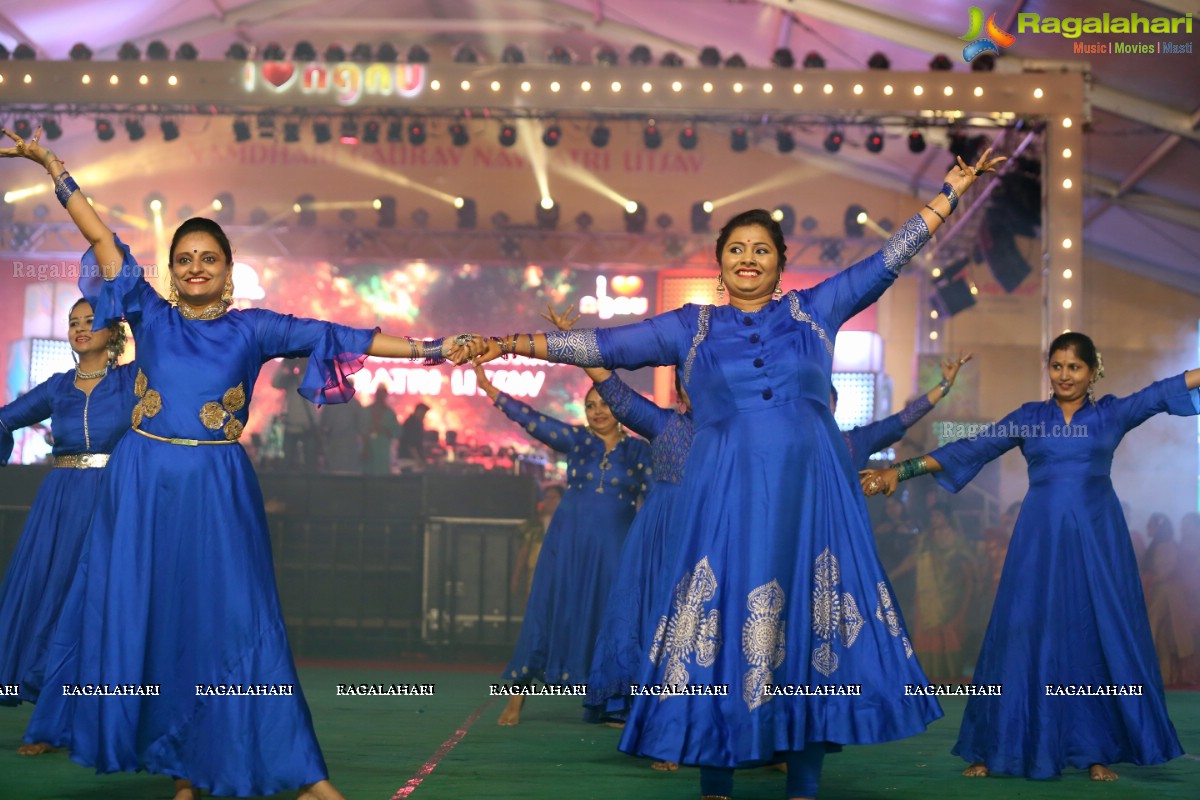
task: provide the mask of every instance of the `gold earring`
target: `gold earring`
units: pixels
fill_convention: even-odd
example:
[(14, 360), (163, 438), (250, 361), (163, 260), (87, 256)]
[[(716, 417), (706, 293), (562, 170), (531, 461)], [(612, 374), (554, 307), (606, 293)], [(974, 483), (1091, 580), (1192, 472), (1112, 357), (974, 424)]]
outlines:
[(232, 304), (233, 296), (233, 286), (231, 274), (226, 280), (221, 300), (224, 305), (229, 306)]
[(171, 278), (170, 287), (167, 300), (172, 306), (178, 306), (179, 300), (177, 289), (174, 278)]
[(779, 278), (773, 294), (774, 299), (778, 300), (782, 297), (783, 293), (782, 284), (782, 277)]
[(718, 300), (720, 301), (724, 299), (725, 292), (725, 288), (723, 280), (723, 275), (719, 274), (718, 278), (717, 287), (716, 291), (717, 291)]

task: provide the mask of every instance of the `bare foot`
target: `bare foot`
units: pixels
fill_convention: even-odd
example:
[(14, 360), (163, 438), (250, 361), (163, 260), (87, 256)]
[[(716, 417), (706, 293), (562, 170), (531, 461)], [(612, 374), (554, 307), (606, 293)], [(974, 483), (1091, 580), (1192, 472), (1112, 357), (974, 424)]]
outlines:
[(297, 796), (297, 800), (346, 800), (344, 796), (333, 786), (329, 780), (323, 780), (316, 783), (301, 788)]
[(521, 712), (525, 701), (524, 696), (510, 696), (506, 707), (499, 717), (498, 725), (503, 726), (515, 726), (519, 724)]
[(175, 793), (174, 800), (200, 800), (201, 796), (199, 790), (194, 787), (189, 779), (175, 779)]
[(767, 768), (773, 770), (779, 771), (784, 773), (788, 773), (788, 769), (786, 761), (781, 761), (781, 762), (774, 764), (769, 765)]
[(1090, 780), (1104, 782), (1113, 782), (1118, 780), (1118, 775), (1104, 765), (1100, 764), (1094, 764), (1089, 767)]
[(653, 761), (650, 768), (657, 771), (668, 771), (666, 772), (677, 771), (679, 768), (679, 764), (675, 762), (665, 761)]
[(971, 764), (968, 768), (963, 771), (962, 775), (968, 777), (987, 777), (989, 774), (988, 768), (981, 762), (976, 762)]
[(603, 723), (602, 724), (607, 727), (619, 729), (623, 729), (625, 727), (625, 723), (620, 721), (615, 721), (611, 720)]
[(58, 752), (58, 749), (45, 742), (33, 744), (23, 744), (17, 748), (17, 754), (24, 756), (34, 756), (49, 753)]

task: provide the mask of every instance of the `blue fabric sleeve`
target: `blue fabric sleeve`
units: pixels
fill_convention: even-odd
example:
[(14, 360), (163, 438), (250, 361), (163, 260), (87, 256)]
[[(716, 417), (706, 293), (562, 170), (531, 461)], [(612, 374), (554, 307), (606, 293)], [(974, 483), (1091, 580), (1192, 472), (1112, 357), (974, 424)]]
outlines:
[(170, 304), (160, 296), (144, 278), (142, 269), (133, 257), (129, 248), (114, 233), (114, 240), (122, 256), (122, 263), (117, 276), (112, 280), (105, 280), (93, 248), (89, 248), (82, 257), (78, 286), (81, 293), (93, 307), (94, 319), (93, 330), (100, 330), (117, 320), (126, 319), (136, 338), (142, 326), (156, 315), (170, 310)]
[(677, 414), (660, 407), (632, 389), (614, 373), (610, 377), (596, 385), (597, 390), (620, 422), (642, 437), (649, 439), (656, 438), (670, 419)]
[(515, 422), (520, 425), (532, 436), (555, 451), (566, 453), (571, 451), (572, 447), (591, 436), (585, 429), (567, 424), (541, 414), (529, 406), (503, 393), (499, 393), (494, 401), (497, 408)]
[(956, 493), (966, 486), (986, 464), (1023, 443), (1023, 439), (1017, 435), (1022, 428), (1020, 420), (1027, 415), (1023, 407), (1011, 413), (997, 423), (983, 426), (966, 437), (937, 449), (928, 454), (942, 466), (942, 470), (932, 473), (933, 477), (943, 488)]
[(900, 268), (910, 260), (930, 238), (928, 228), (919, 214), (915, 215), (893, 234), (880, 250), (810, 289), (800, 292), (805, 308), (819, 316), (836, 331), (849, 319), (877, 301), (898, 276)]
[(648, 366), (678, 365), (682, 363), (694, 333), (694, 321), (698, 314), (698, 306), (689, 304), (679, 309), (665, 313), (637, 323), (609, 328), (597, 329), (595, 333), (603, 364), (608, 369), (636, 369)]
[(884, 419), (851, 429), (843, 434), (851, 453), (851, 458), (856, 470), (863, 469), (871, 455), (900, 440), (904, 435), (906, 427), (901, 420), (901, 414), (895, 414)]
[(53, 399), (55, 392), (60, 390), (62, 382), (70, 373), (60, 373), (43, 382), (12, 402), (0, 408), (0, 466), (7, 465), (15, 445), (14, 432), (19, 429), (42, 421), (52, 416)]
[(357, 329), (323, 321), (296, 317), (262, 309), (251, 309), (241, 313), (252, 315), (262, 362), (278, 357), (291, 358), (308, 357), (308, 365), (298, 391), (306, 399), (318, 405), (343, 403), (355, 396), (350, 376), (361, 369), (367, 357), (366, 352), (379, 329)]
[(1183, 372), (1176, 376), (1158, 381), (1140, 391), (1125, 397), (1105, 396), (1097, 403), (1107, 411), (1128, 431), (1138, 426), (1156, 414), (1165, 413), (1177, 416), (1193, 416), (1200, 412), (1200, 403), (1197, 399), (1197, 390), (1188, 390)]

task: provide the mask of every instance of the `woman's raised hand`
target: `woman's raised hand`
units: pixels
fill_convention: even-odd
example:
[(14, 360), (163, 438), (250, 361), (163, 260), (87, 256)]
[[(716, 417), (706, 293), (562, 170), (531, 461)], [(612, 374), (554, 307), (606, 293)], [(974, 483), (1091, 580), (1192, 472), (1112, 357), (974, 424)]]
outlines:
[(572, 319), (569, 318), (571, 313), (574, 309), (574, 305), (569, 305), (560, 315), (555, 309), (553, 304), (548, 303), (548, 313), (540, 314), (543, 318), (549, 321), (562, 331), (570, 330), (577, 321), (582, 317), (578, 314)]
[(476, 362), (473, 366), (477, 379), (478, 388), (491, 398), (495, 399), (498, 394), (498, 390), (488, 379), (482, 365)]
[(947, 357), (943, 359), (941, 366), (943, 377), (953, 386), (957, 375), (963, 365), (972, 359), (974, 353), (968, 353), (964, 356), (961, 349), (956, 357)]
[(0, 129), (4, 135), (14, 142), (14, 146), (0, 149), (0, 156), (7, 158), (15, 158), (22, 157), (28, 159), (48, 168), (47, 158), (53, 159), (53, 153), (39, 143), (42, 132), (40, 126), (29, 140), (25, 140), (7, 129)]
[(993, 150), (989, 146), (980, 157), (974, 167), (967, 164), (960, 155), (956, 157), (957, 163), (946, 176), (945, 182), (950, 184), (960, 197), (966, 192), (975, 181), (977, 177), (985, 173), (994, 173), (998, 165), (1008, 158), (1004, 156), (989, 157)]
[(443, 357), (449, 360), (456, 365), (461, 365), (477, 357), (486, 351), (488, 342), (485, 338), (479, 335), (467, 334), (462, 334), (445, 341), (442, 346)]

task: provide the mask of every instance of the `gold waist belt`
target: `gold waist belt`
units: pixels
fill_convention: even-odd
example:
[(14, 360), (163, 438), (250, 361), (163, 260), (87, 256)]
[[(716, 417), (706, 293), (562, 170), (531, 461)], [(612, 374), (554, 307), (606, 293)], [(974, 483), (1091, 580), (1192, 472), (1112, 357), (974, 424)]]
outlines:
[(143, 436), (154, 440), (176, 445), (190, 446), (207, 445), (224, 445), (235, 444), (237, 440), (203, 440), (180, 438), (170, 438), (158, 436), (144, 431), (138, 428), (132, 428), (133, 431)]
[(102, 468), (106, 466), (109, 458), (109, 454), (77, 454), (75, 455), (65, 455), (53, 457), (53, 466), (56, 468), (73, 468), (77, 469)]

